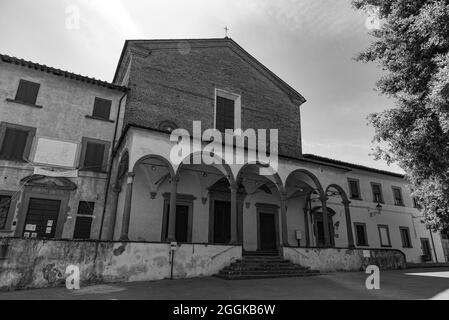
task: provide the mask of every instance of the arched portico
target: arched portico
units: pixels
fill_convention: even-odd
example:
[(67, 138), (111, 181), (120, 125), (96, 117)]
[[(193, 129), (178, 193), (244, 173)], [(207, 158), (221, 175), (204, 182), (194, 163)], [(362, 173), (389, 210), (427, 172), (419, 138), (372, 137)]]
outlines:
[(342, 203), (344, 207), (345, 215), (346, 227), (347, 231), (348, 245), (349, 248), (355, 248), (354, 241), (352, 227), (352, 221), (349, 206), (350, 202), (343, 188), (336, 184), (330, 184), (326, 189), (326, 194), (330, 197), (338, 196), (341, 197)]
[[(182, 160), (177, 169), (174, 180), (179, 184), (184, 182), (185, 186), (185, 192), (194, 193), (200, 198), (202, 206), (206, 206), (209, 201), (209, 229), (203, 228), (203, 233), (209, 232), (208, 238), (209, 242), (214, 242), (223, 244), (224, 238), (229, 243), (238, 243), (237, 232), (237, 211), (232, 209), (237, 207), (236, 200), (233, 196), (233, 190), (235, 186), (235, 180), (230, 166), (225, 163), (224, 160), (216, 155), (206, 154), (212, 160), (210, 164), (206, 164), (203, 160), (204, 153), (200, 152), (196, 152), (189, 155)], [(169, 221), (171, 226), (176, 223), (176, 213), (171, 210), (175, 207), (176, 199), (176, 195), (180, 190), (171, 190), (175, 197), (170, 197), (170, 216)], [(213, 188), (218, 183), (225, 188), (221, 193), (226, 193), (221, 201), (230, 204), (218, 207), (218, 201), (215, 194), (211, 191), (217, 191)], [(203, 211), (199, 214), (203, 217), (196, 219), (203, 221), (207, 219)], [(217, 225), (218, 221), (224, 222), (222, 227), (218, 232)], [(218, 236), (214, 236), (214, 231), (221, 234)], [(167, 239), (171, 241), (179, 240), (175, 238), (173, 239)], [(213, 222), (216, 217), (217, 223)], [(228, 208), (230, 212), (227, 212)]]
[(268, 169), (263, 163), (246, 163), (239, 171), (236, 180), (237, 185), (243, 186), (245, 190), (245, 194), (242, 221), (243, 219), (245, 237), (244, 246), (246, 250), (273, 250), (278, 249), (280, 245), (288, 243), (286, 212), (286, 196), (283, 184), (277, 172), (274, 172), (270, 175), (261, 175), (259, 169), (262, 168)]
[[(316, 195), (321, 203), (323, 214), (323, 221), (324, 225), (328, 225), (328, 221), (327, 204), (326, 206), (327, 199), (326, 194), (319, 180), (313, 173), (306, 169), (298, 168), (289, 173), (286, 180), (286, 186), (289, 185), (298, 186), (296, 188), (301, 192), (303, 192), (306, 200), (303, 211), (304, 211), (304, 224), (306, 240), (306, 244), (310, 244), (310, 233), (308, 221), (308, 216), (311, 212), (310, 201), (312, 195)], [(324, 228), (324, 242), (326, 247), (332, 246), (331, 235), (328, 228)]]
[[(163, 181), (168, 180), (171, 185), (176, 187), (175, 172), (170, 162), (162, 156), (155, 154), (150, 154), (141, 157), (134, 165), (131, 171), (126, 172), (126, 187), (123, 202), (124, 202), (122, 219), (120, 240), (129, 240), (129, 230), (133, 199), (133, 188), (136, 178), (139, 180), (139, 184), (145, 184), (149, 186), (149, 193), (152, 198)], [(134, 204), (137, 208), (143, 205), (139, 202), (135, 202)]]

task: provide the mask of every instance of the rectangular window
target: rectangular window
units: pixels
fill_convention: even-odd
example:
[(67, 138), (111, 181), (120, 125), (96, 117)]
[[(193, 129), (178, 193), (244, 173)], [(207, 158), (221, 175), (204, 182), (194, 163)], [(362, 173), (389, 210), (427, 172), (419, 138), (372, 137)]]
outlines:
[(28, 138), (28, 131), (14, 128), (6, 127), (5, 133), (0, 153), (1, 158), (7, 160), (23, 160), (25, 150)]
[(411, 198), (413, 199), (413, 207), (419, 209), (421, 209), (422, 208), (419, 202), (419, 199), (416, 197)]
[(0, 122), (0, 158), (2, 159), (16, 161), (24, 161), (24, 159), (28, 158), (30, 152), (32, 141), (36, 131), (36, 128), (19, 125), (5, 122)]
[(11, 202), (12, 196), (8, 195), (0, 195), (0, 230), (4, 230), (6, 227), (7, 220), (9, 211), (11, 204)]
[(80, 169), (82, 170), (100, 172), (106, 172), (107, 161), (110, 143), (106, 141), (99, 140), (88, 138), (83, 138), (81, 154), (80, 161)]
[(402, 195), (401, 188), (397, 187), (392, 187), (393, 190), (394, 202), (396, 206), (404, 206)]
[(105, 120), (109, 120), (111, 107), (112, 101), (110, 100), (100, 98), (96, 97), (94, 103), (93, 111), (92, 116), (96, 118), (104, 119)]
[(229, 99), (216, 95), (216, 124), (215, 128), (221, 132), (225, 133), (225, 129), (234, 129), (234, 119), (235, 105), (234, 100)]
[(407, 227), (399, 227), (400, 232), (402, 241), (402, 244), (404, 248), (411, 248), (412, 246), (410, 236), (409, 228)]
[(19, 83), (19, 85), (18, 89), (16, 93), (15, 100), (29, 104), (35, 104), (40, 86), (40, 84), (21, 79)]
[(357, 199), (361, 200), (361, 196), (360, 189), (359, 180), (355, 179), (348, 178), (349, 189), (350, 193), (350, 198), (353, 199)]
[(377, 202), (384, 203), (383, 198), (381, 184), (377, 183), (371, 183), (373, 195), (373, 202)]
[(88, 239), (90, 238), (92, 219), (93, 221), (93, 215), (95, 203), (93, 202), (80, 201), (79, 204), (78, 209), (75, 226), (74, 234), (73, 239)]
[(357, 246), (368, 246), (368, 242), (366, 230), (366, 224), (364, 223), (354, 223), (355, 229)]
[(391, 243), (388, 225), (378, 225), (378, 228), (380, 240), (380, 245), (383, 247), (391, 247)]

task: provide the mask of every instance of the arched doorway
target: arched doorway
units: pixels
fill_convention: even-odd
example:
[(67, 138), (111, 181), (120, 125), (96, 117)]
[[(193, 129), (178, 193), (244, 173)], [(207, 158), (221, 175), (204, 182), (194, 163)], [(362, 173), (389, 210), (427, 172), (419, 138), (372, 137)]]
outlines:
[(288, 237), (283, 234), (286, 229), (285, 212), (285, 206), (282, 199), (285, 195), (281, 180), (277, 173), (267, 176), (259, 174), (259, 170), (262, 164), (247, 164), (240, 169), (236, 180), (238, 185), (244, 188), (243, 209), (240, 217), (243, 230), (243, 247), (245, 251), (276, 251), (280, 248), (282, 241)]

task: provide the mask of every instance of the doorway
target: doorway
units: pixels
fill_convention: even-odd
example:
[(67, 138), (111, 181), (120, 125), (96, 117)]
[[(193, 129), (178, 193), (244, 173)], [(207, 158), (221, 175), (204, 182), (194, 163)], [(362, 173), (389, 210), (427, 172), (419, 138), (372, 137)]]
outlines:
[(30, 198), (22, 236), (25, 238), (54, 238), (61, 204), (61, 200), (55, 200), (36, 198)]
[(214, 200), (214, 225), (213, 242), (219, 244), (227, 244), (230, 242), (231, 238), (230, 222), (231, 218), (231, 203), (228, 201)]
[(275, 214), (271, 213), (259, 212), (259, 250), (277, 250), (277, 239)]

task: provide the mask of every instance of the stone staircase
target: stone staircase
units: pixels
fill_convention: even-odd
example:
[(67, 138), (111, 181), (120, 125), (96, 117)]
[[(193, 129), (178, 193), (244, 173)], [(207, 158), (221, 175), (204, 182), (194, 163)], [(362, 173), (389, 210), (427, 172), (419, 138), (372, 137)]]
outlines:
[(292, 277), (314, 276), (319, 274), (319, 271), (311, 270), (307, 267), (300, 266), (282, 258), (278, 252), (257, 251), (255, 252), (244, 252), (242, 258), (221, 270), (216, 276), (220, 278), (231, 280), (250, 279), (269, 278)]

